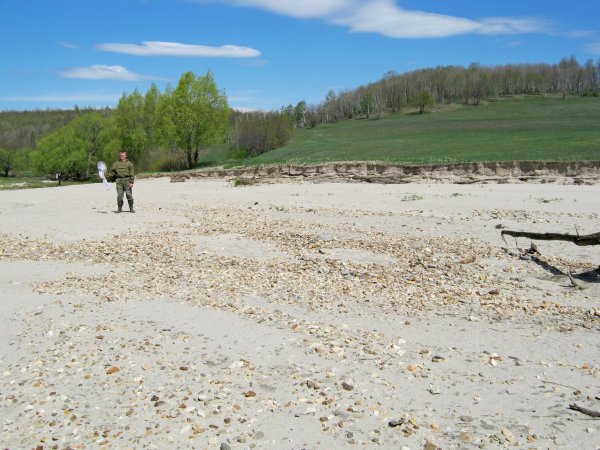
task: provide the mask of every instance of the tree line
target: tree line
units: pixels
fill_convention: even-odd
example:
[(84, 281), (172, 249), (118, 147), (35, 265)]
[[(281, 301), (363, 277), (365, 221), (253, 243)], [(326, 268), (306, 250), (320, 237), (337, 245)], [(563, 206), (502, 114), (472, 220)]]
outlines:
[(318, 105), (308, 108), (302, 116), (302, 121), (296, 121), (296, 127), (313, 126), (317, 123), (328, 122), (359, 117), (379, 117), (384, 113), (396, 112), (408, 107), (417, 107), (422, 113), (424, 108), (434, 102), (443, 103), (460, 102), (477, 106), (481, 101), (505, 96), (524, 95), (542, 95), (547, 94), (596, 96), (600, 95), (600, 60), (595, 63), (590, 59), (582, 66), (574, 56), (562, 59), (558, 64), (512, 64), (487, 67), (474, 63), (467, 67), (453, 66), (441, 66), (413, 71), (401, 74), (391, 71), (385, 74), (381, 80), (355, 89), (337, 92), (330, 90), (323, 101)]
[(36, 149), (32, 154), (32, 166), (40, 173), (62, 172), (66, 178), (88, 179), (98, 160), (114, 161), (119, 150), (126, 150), (130, 159), (135, 162), (139, 170), (155, 170), (191, 168), (197, 165), (200, 151), (226, 139), (231, 112), (225, 93), (218, 88), (210, 70), (203, 76), (197, 76), (192, 72), (187, 72), (182, 75), (176, 87), (167, 86), (163, 93), (154, 85), (144, 94), (136, 90), (130, 94), (124, 93), (114, 110), (107, 114), (92, 112), (74, 120), (66, 126), (58, 129), (41, 139)]
[[(47, 127), (58, 125), (38, 139), (21, 140), (22, 149), (13, 144), (0, 147), (0, 167), (6, 177), (15, 167), (29, 167), (38, 173), (53, 175), (59, 173), (65, 179), (86, 180), (94, 172), (97, 161), (104, 160), (109, 162), (115, 159), (119, 150), (126, 150), (130, 159), (135, 162), (139, 170), (173, 170), (197, 167), (201, 151), (213, 145), (229, 141), (233, 156), (253, 156), (285, 144), (291, 137), (294, 125), (283, 112), (263, 113), (235, 113), (229, 106), (225, 93), (217, 87), (211, 71), (202, 76), (197, 76), (192, 72), (187, 72), (182, 75), (176, 87), (168, 86), (163, 93), (154, 85), (144, 94), (136, 90), (130, 94), (123, 94), (115, 109), (89, 110), (59, 116), (65, 120), (46, 123)], [(53, 119), (58, 113), (42, 112), (43, 117)], [(19, 114), (11, 113), (4, 116), (12, 119), (13, 126)], [(22, 134), (27, 127), (13, 127)]]
[(36, 148), (40, 138), (58, 128), (65, 126), (76, 118), (93, 110), (76, 107), (72, 110), (55, 110), (51, 109), (30, 111), (10, 111), (0, 112), (0, 170), (2, 175), (7, 176), (16, 167), (23, 169), (30, 167), (30, 150)]
[(250, 158), (255, 157), (263, 153), (282, 146), (289, 141), (292, 137), (294, 125), (294, 117), (283, 109), (281, 112), (237, 112), (234, 117), (232, 131), (232, 150), (229, 155), (234, 159)]

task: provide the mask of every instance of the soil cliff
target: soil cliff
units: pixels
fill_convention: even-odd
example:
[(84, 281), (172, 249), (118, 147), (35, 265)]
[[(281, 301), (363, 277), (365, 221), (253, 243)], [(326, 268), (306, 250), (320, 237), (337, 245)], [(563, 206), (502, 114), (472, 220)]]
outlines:
[(228, 169), (220, 168), (199, 169), (171, 176), (173, 182), (180, 181), (193, 177), (216, 178), (237, 178), (243, 182), (258, 183), (281, 182), (287, 180), (304, 180), (330, 182), (334, 181), (349, 182), (392, 183), (396, 184), (407, 183), (453, 183), (460, 184), (483, 183), (518, 183), (523, 182), (573, 184), (597, 184), (600, 180), (600, 161), (503, 161), (499, 162), (484, 162), (418, 165), (375, 162), (336, 162), (317, 164), (287, 164)]

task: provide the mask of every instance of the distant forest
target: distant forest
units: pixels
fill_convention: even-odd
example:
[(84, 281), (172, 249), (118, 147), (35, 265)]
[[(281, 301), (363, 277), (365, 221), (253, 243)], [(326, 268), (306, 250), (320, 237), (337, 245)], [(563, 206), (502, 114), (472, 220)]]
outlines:
[[(9, 150), (18, 150), (27, 148), (34, 149), (42, 136), (56, 129), (66, 125), (76, 118), (82, 115), (97, 110), (89, 108), (81, 109), (75, 106), (75, 109), (69, 110), (47, 109), (47, 110), (13, 111), (0, 112), (0, 147)], [(106, 111), (110, 114), (110, 109)]]
[(428, 93), (438, 103), (464, 102), (477, 106), (481, 101), (505, 96), (557, 94), (562, 96), (571, 95), (583, 95), (598, 96), (600, 92), (600, 59), (595, 63), (589, 59), (582, 67), (575, 57), (564, 58), (557, 64), (525, 64), (485, 67), (478, 64), (472, 64), (468, 67), (448, 66), (417, 70), (402, 74), (389, 72), (380, 81), (352, 90), (337, 93), (331, 90), (322, 103), (310, 109), (313, 121), (324, 122), (352, 118), (358, 115), (368, 117), (372, 115), (380, 115), (385, 112), (395, 112), (407, 107), (419, 106), (417, 100), (422, 92)]
[[(600, 96), (600, 60), (595, 63), (590, 59), (582, 66), (575, 57), (564, 58), (557, 64), (514, 64), (489, 67), (473, 64), (467, 67), (447, 66), (417, 70), (401, 74), (390, 71), (380, 80), (354, 89), (337, 92), (330, 90), (323, 101), (315, 106), (300, 100), (296, 105), (283, 106), (279, 111), (263, 112), (235, 112), (229, 115), (229, 132), (222, 134), (229, 143), (233, 157), (251, 157), (285, 144), (292, 137), (287, 128), (310, 128), (322, 123), (354, 118), (377, 118), (383, 114), (397, 112), (407, 108), (417, 108), (420, 112), (435, 103), (462, 103), (476, 106), (488, 99), (519, 95)], [(108, 119), (114, 117), (117, 123), (122, 122), (119, 140), (114, 145), (128, 146), (132, 152), (140, 143), (131, 141), (136, 134), (127, 127), (133, 116), (128, 112), (128, 103), (137, 102), (142, 109), (155, 104), (158, 100), (172, 96), (178, 90), (169, 88), (162, 94), (154, 86), (144, 97), (137, 91), (130, 95), (125, 94), (116, 108), (59, 110), (12, 111), (0, 112), (0, 160), (8, 160), (2, 170), (5, 174), (20, 159), (16, 166), (29, 166), (29, 153), (37, 149), (41, 138), (72, 123), (77, 119), (92, 113)], [(147, 149), (135, 150), (151, 156), (150, 147), (158, 149), (163, 146), (156, 138), (154, 142), (145, 142)], [(197, 149), (187, 149), (188, 167), (197, 162)], [(179, 147), (174, 139), (170, 141), (170, 147)], [(151, 160), (143, 165), (152, 167)], [(153, 133), (162, 131), (157, 127)]]

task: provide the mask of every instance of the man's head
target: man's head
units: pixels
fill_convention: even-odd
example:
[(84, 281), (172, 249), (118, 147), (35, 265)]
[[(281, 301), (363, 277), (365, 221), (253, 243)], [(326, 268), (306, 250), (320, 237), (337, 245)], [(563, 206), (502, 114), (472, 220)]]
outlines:
[(125, 151), (121, 151), (119, 154), (119, 158), (122, 162), (123, 161), (127, 159), (127, 152)]

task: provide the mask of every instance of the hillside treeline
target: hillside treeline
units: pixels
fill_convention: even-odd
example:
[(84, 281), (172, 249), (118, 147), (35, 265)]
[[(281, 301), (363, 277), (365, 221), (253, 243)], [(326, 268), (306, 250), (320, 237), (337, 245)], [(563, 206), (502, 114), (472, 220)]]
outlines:
[(233, 118), (231, 149), (230, 156), (236, 159), (254, 157), (273, 149), (281, 147), (287, 143), (292, 137), (294, 125), (294, 116), (285, 110), (281, 112), (237, 112)]
[(297, 127), (310, 126), (320, 122), (327, 122), (356, 117), (378, 116), (385, 112), (395, 112), (407, 107), (423, 107), (418, 98), (429, 98), (422, 93), (430, 94), (437, 103), (461, 102), (476, 105), (485, 100), (504, 96), (556, 94), (563, 95), (591, 95), (596, 96), (600, 94), (600, 59), (596, 64), (590, 59), (582, 66), (575, 57), (564, 58), (557, 64), (524, 64), (487, 67), (472, 63), (469, 67), (447, 66), (417, 70), (402, 74), (389, 72), (379, 81), (355, 89), (337, 93), (331, 90), (320, 104), (307, 109), (296, 123)]

